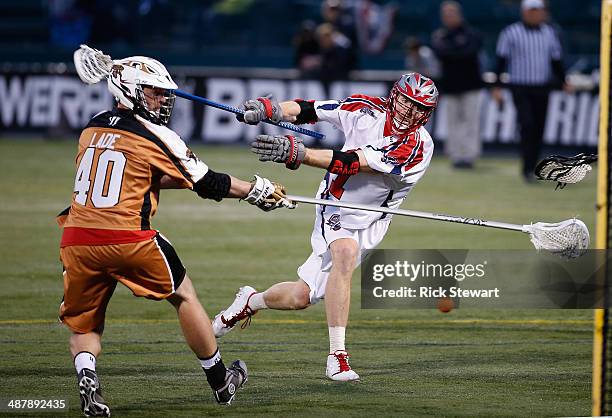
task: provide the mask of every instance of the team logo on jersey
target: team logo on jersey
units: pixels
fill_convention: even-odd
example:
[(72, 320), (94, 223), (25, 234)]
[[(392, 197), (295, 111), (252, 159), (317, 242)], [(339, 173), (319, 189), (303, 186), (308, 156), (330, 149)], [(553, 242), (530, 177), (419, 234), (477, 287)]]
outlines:
[(363, 107), (360, 109), (360, 113), (363, 113), (368, 115), (374, 118), (375, 118), (374, 112), (369, 108), (367, 107)]
[(194, 159), (192, 160), (197, 161), (197, 157), (193, 151), (191, 149), (187, 148), (186, 155), (187, 159)]
[(340, 219), (340, 215), (338, 214), (334, 214), (332, 215), (331, 215), (326, 223), (330, 228), (330, 229), (334, 231), (338, 231), (341, 227)]

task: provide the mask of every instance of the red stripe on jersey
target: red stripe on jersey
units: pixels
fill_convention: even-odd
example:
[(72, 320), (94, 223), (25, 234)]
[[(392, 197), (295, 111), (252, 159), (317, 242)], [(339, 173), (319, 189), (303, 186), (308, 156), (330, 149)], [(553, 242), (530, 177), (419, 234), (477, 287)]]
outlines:
[(383, 108), (386, 107), (386, 101), (385, 99), (381, 97), (371, 96), (359, 94), (357, 94), (349, 96), (349, 98), (354, 99), (362, 99), (367, 100), (373, 103), (374, 105), (379, 106)]
[(411, 169), (423, 161), (423, 141), (421, 141), (417, 132), (410, 133), (398, 146), (397, 142), (387, 147), (388, 148), (395, 148), (384, 153), (387, 160), (396, 166), (401, 167), (401, 171), (405, 172)]
[(392, 123), (391, 118), (389, 113), (387, 113), (384, 127), (383, 136), (388, 137), (386, 136), (390, 136), (393, 134), (392, 129)]
[(423, 142), (420, 142), (416, 157), (407, 165), (403, 167), (403, 171), (409, 171), (423, 161)]
[[(386, 102), (384, 98), (357, 94), (347, 97), (342, 103), (341, 108), (342, 110), (353, 111), (358, 110), (364, 107), (376, 110), (383, 113), (385, 112)], [(352, 105), (356, 105), (359, 104), (359, 107)]]
[(155, 230), (112, 230), (91, 228), (71, 227), (64, 228), (60, 247), (80, 245), (106, 245), (130, 243), (143, 241), (154, 238), (157, 233)]
[(359, 102), (354, 102), (352, 103), (345, 103), (341, 105), (340, 109), (353, 112), (366, 107), (371, 108), (372, 107), (366, 104), (367, 103)]

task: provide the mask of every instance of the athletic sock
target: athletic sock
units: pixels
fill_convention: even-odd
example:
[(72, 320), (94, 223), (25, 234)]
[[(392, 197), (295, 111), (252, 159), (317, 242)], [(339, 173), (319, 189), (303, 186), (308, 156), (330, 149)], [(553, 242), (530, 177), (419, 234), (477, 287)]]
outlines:
[(207, 358), (199, 358), (200, 363), (206, 375), (209, 385), (215, 390), (223, 386), (225, 382), (226, 372), (226, 368), (222, 360), (218, 348), (211, 357)]
[(254, 293), (250, 298), (248, 302), (248, 306), (254, 311), (255, 311), (268, 308), (267, 304), (265, 302), (264, 297), (264, 293)]
[(78, 375), (83, 369), (87, 369), (95, 371), (96, 358), (92, 353), (84, 351), (77, 353), (74, 359), (74, 364)]
[(329, 327), (330, 355), (338, 350), (345, 351), (345, 335), (346, 327), (335, 326), (333, 327)]

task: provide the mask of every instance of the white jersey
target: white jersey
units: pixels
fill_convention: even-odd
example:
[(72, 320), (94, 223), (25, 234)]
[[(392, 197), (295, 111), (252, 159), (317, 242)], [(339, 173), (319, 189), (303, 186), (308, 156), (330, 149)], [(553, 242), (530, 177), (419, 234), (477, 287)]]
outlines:
[[(381, 207), (398, 208), (417, 181), (422, 177), (430, 163), (434, 147), (433, 141), (426, 129), (422, 127), (401, 138), (391, 134), (389, 125), (386, 121), (386, 98), (361, 95), (353, 95), (342, 101), (314, 101), (314, 107), (319, 121), (329, 122), (344, 133), (345, 141), (342, 151), (356, 150), (361, 149), (364, 153), (369, 166), (378, 173), (361, 172), (350, 176), (327, 173), (319, 186), (317, 197), (331, 200), (366, 204)], [(317, 206), (318, 211), (322, 218), (331, 219), (338, 222), (338, 227), (353, 229), (365, 229), (379, 219), (391, 219), (391, 215), (387, 215), (375, 212), (341, 208)], [(333, 214), (340, 215), (329, 218)]]

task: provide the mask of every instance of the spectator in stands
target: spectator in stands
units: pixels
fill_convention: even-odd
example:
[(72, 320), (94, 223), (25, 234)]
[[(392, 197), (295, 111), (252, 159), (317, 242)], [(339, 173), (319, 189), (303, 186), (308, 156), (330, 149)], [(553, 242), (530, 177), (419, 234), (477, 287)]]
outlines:
[(323, 23), (317, 27), (316, 33), (321, 55), (321, 63), (319, 71), (319, 79), (327, 86), (330, 82), (338, 80), (345, 80), (349, 78), (349, 74), (351, 67), (349, 47), (344, 36), (335, 30), (331, 24)]
[[(522, 21), (510, 25), (503, 30), (498, 39), (496, 52), (497, 56), (497, 79), (500, 80), (500, 75), (507, 67), (509, 79), (509, 86), (517, 112), (517, 117), (520, 128), (522, 160), (522, 175), (528, 183), (534, 181), (534, 170), (540, 154), (550, 91), (555, 85), (570, 89), (565, 82), (565, 71), (562, 61), (562, 50), (558, 34), (547, 22), (547, 11), (543, 0), (522, 0), (521, 7)], [(502, 92), (499, 83), (492, 91), (492, 96), (499, 104), (502, 100)]]
[(314, 22), (310, 21), (304, 21), (299, 31), (294, 38), (294, 42), (295, 56), (294, 61), (295, 67), (300, 71), (300, 77), (305, 79), (318, 78), (321, 65), (321, 57), (319, 45), (316, 34), (316, 26)]
[(441, 5), (440, 12), (443, 26), (433, 33), (431, 44), (434, 51), (441, 64), (441, 75), (438, 85), (447, 103), (447, 120), (448, 132), (445, 149), (454, 167), (470, 169), (481, 152), (480, 126), (480, 115), (482, 79), (479, 56), (482, 45), (482, 39), (480, 34), (466, 23), (463, 17), (461, 6), (455, 1), (444, 1)]
[(338, 33), (347, 38), (347, 42), (351, 69), (357, 68), (359, 59), (359, 48), (354, 14), (353, 10), (345, 6), (341, 0), (326, 0), (322, 2), (321, 13), (323, 19), (323, 23), (328, 23), (332, 25)]
[(360, 51), (369, 54), (380, 54), (385, 48), (390, 37), (393, 32), (395, 19), (399, 10), (397, 4), (393, 2), (383, 5), (377, 4), (371, 0), (355, 0), (354, 5), (355, 24), (356, 28)]
[(437, 81), (440, 75), (440, 66), (439, 62), (431, 48), (425, 45), (415, 36), (410, 36), (404, 41), (405, 61), (405, 68), (410, 71), (419, 73)]

